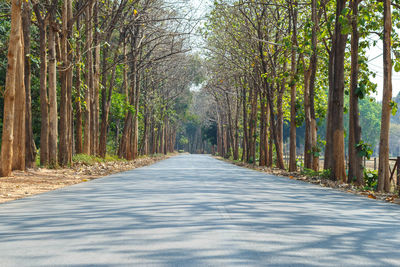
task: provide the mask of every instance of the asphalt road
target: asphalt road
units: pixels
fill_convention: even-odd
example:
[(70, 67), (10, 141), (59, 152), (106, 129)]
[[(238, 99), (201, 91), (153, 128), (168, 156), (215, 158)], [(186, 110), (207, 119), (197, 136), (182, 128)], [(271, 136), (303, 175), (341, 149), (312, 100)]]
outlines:
[(0, 205), (0, 266), (400, 266), (400, 206), (376, 201), (329, 189), (230, 165), (207, 156), (197, 155), (182, 155), (142, 168)]

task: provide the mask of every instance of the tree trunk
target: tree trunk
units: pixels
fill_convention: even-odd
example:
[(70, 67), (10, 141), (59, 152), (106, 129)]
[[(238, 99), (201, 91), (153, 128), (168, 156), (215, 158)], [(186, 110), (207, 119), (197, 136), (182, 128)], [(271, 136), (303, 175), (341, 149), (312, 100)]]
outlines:
[[(304, 154), (304, 168), (311, 169), (312, 161), (312, 152), (311, 121), (310, 100), (310, 80), (311, 72), (310, 68), (304, 72), (304, 102), (305, 124), (305, 133)], [(303, 60), (303, 66), (305, 63), (303, 58)]]
[(260, 94), (260, 100), (261, 108), (260, 113), (261, 111), (260, 118), (260, 136), (259, 155), (259, 166), (265, 166), (266, 164), (266, 159), (265, 154), (266, 156), (267, 152), (265, 149), (265, 144), (266, 140), (265, 135), (267, 135), (266, 126), (266, 122), (265, 124), (266, 118), (266, 111), (265, 98), (264, 94), (261, 89)]
[[(346, 4), (347, 0), (337, 0), (336, 11), (335, 39), (332, 50), (334, 51), (334, 56), (333, 77), (332, 84), (333, 88), (330, 88), (331, 93), (328, 101), (331, 102), (329, 114), (330, 120), (327, 121), (327, 128), (329, 128), (331, 136), (329, 142), (331, 146), (330, 150), (332, 154), (331, 159), (327, 162), (329, 170), (331, 168), (331, 178), (342, 182), (346, 182), (345, 162), (344, 155), (344, 133), (343, 122), (344, 100), (344, 66), (345, 48), (347, 39), (347, 35), (342, 34), (342, 25), (339, 18)], [(328, 146), (328, 139), (327, 144)]]
[(236, 104), (235, 123), (235, 130), (234, 139), (235, 137), (234, 144), (234, 151), (233, 158), (234, 160), (238, 160), (239, 158), (239, 125), (240, 107), (240, 103), (239, 90), (237, 86), (236, 89)]
[[(47, 29), (47, 22), (40, 19), (39, 24), (40, 48), (40, 99), (41, 121), (40, 146), (40, 165), (47, 166), (49, 162), (49, 104), (47, 86)], [(35, 12), (37, 18), (40, 12), (35, 5)]]
[(26, 139), (25, 120), (26, 98), (24, 82), (24, 68), (25, 58), (23, 38), (22, 25), (21, 23), (20, 28), (20, 45), (17, 56), (17, 65), (15, 87), (15, 102), (14, 113), (13, 146), (13, 159), (12, 170), (25, 170), (25, 154), (26, 146), (25, 141)]
[(61, 82), (60, 103), (60, 132), (59, 137), (60, 141), (59, 146), (59, 162), (61, 166), (65, 166), (72, 163), (72, 156), (70, 156), (70, 152), (72, 152), (70, 148), (71, 146), (69, 136), (70, 127), (71, 127), (69, 112), (70, 112), (69, 103), (71, 100), (69, 97), (69, 91), (72, 90), (72, 85), (70, 82), (69, 76), (72, 71), (72, 62), (69, 62), (69, 57), (68, 52), (70, 52), (70, 49), (68, 49), (69, 38), (68, 30), (69, 32), (68, 21), (73, 17), (69, 13), (70, 0), (64, 0), (62, 8), (62, 24), (61, 45), (61, 49), (62, 71), (60, 71)]
[(243, 113), (243, 135), (244, 133), (243, 142), (242, 161), (248, 161), (248, 135), (247, 111), (247, 101), (246, 86), (243, 85), (242, 91), (242, 95)]
[[(75, 123), (76, 127), (75, 132), (75, 145), (76, 153), (79, 154), (83, 153), (82, 132), (82, 105), (81, 107), (82, 102), (81, 95), (81, 70), (80, 66), (81, 62), (81, 47), (80, 42), (77, 42), (76, 46), (75, 59), (75, 65), (78, 67), (76, 68), (75, 83), (76, 96), (75, 103)], [(80, 26), (80, 18), (78, 15), (77, 19), (76, 26), (79, 30)]]
[(90, 3), (86, 9), (86, 31), (85, 29), (86, 37), (86, 43), (85, 47), (86, 53), (86, 72), (85, 79), (86, 85), (85, 100), (86, 104), (85, 111), (84, 135), (83, 152), (89, 155), (91, 152), (92, 142), (91, 137), (92, 136), (91, 131), (92, 112), (91, 110), (92, 104), (93, 78), (93, 54), (91, 49), (92, 41), (92, 6)]
[[(96, 30), (94, 32), (94, 37), (93, 41), (94, 45), (93, 70), (93, 90), (92, 107), (91, 111), (93, 116), (92, 115), (91, 128), (91, 155), (98, 155), (99, 141), (99, 106), (100, 72), (100, 41), (99, 32)], [(99, 1), (95, 0), (93, 16), (95, 29), (99, 28), (98, 15), (98, 9)]]
[(56, 68), (57, 64), (56, 53), (56, 36), (57, 32), (56, 25), (55, 10), (52, 10), (50, 17), (49, 38), (48, 43), (49, 63), (48, 67), (49, 83), (49, 143), (49, 165), (54, 168), (57, 164), (57, 151), (58, 129), (58, 123), (57, 100), (57, 72)]
[(13, 150), (14, 122), (14, 115), (16, 83), (18, 76), (17, 72), (18, 68), (23, 68), (23, 65), (19, 66), (18, 63), (18, 57), (22, 49), (21, 30), (22, 32), (21, 17), (21, 9), (22, 1), (12, 0), (11, 4), (11, 28), (10, 35), (7, 58), (8, 64), (7, 68), (5, 92), (4, 97), (4, 105), (3, 128), (2, 137), (0, 171), (1, 171), (0, 176), (10, 176), (12, 168)]
[(25, 122), (26, 138), (25, 143), (26, 151), (25, 164), (27, 168), (32, 168), (35, 166), (36, 152), (36, 146), (34, 141), (32, 125), (32, 112), (31, 105), (32, 107), (31, 92), (31, 63), (29, 53), (30, 55), (30, 38), (31, 30), (30, 32), (32, 10), (27, 2), (24, 2), (23, 7), (23, 15), (22, 19), (24, 42), (24, 52), (25, 58), (24, 81), (25, 85), (26, 105), (25, 109), (26, 111), (25, 118)]
[(392, 30), (391, 13), (391, 0), (383, 0), (384, 6), (384, 27), (383, 50), (384, 83), (383, 92), (380, 139), (379, 148), (379, 160), (378, 183), (378, 191), (390, 192), (391, 188), (390, 181), (389, 158), (389, 136), (390, 122), (391, 108), (390, 104), (392, 97), (392, 72), (391, 49), (391, 34)]
[(358, 8), (359, 0), (352, 0), (352, 22), (351, 20), (352, 27), (351, 50), (351, 67), (350, 98), (349, 105), (350, 103), (349, 120), (349, 141), (348, 150), (349, 160), (348, 179), (348, 183), (352, 183), (354, 178), (357, 185), (363, 185), (364, 183), (362, 164), (362, 157), (358, 155), (359, 149), (356, 148), (356, 145), (360, 143), (361, 139), (361, 129), (359, 121), (358, 94), (357, 96), (356, 92), (358, 85), (358, 78), (359, 66), (358, 62), (359, 44), (359, 35), (357, 22), (358, 16)]
[(319, 18), (317, 14), (317, 0), (312, 0), (312, 19), (313, 23), (312, 38), (312, 55), (310, 61), (310, 74), (309, 93), (310, 101), (309, 99), (310, 115), (310, 137), (311, 145), (311, 164), (310, 168), (315, 171), (319, 171), (319, 158), (317, 150), (317, 130), (315, 110), (314, 100), (315, 94), (315, 84), (317, 68), (318, 59), (317, 55), (318, 51), (317, 44), (317, 33), (319, 30)]

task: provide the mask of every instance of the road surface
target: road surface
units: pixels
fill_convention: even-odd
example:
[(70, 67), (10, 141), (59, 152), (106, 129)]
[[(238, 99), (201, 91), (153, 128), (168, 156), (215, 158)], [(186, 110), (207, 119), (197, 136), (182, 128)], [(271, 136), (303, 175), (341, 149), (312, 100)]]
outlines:
[(181, 155), (149, 166), (0, 205), (0, 266), (400, 266), (400, 206), (369, 199), (281, 177), (274, 176), (235, 166), (204, 155)]

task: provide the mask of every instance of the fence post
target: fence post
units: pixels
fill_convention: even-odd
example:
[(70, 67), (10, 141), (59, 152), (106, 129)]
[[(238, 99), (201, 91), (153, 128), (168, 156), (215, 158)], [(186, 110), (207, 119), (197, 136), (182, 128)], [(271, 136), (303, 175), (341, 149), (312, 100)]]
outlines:
[(398, 187), (400, 184), (400, 157), (398, 156), (396, 161), (397, 165), (397, 170), (396, 183)]
[(374, 157), (374, 170), (376, 170), (376, 157)]

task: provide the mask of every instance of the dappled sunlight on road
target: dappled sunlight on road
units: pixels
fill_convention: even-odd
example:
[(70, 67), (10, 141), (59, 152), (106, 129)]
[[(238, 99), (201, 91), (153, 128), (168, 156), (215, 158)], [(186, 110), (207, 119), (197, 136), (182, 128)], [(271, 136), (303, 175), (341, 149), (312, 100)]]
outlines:
[(276, 177), (224, 163), (207, 156), (195, 155), (183, 155), (143, 168), (5, 204), (0, 206), (0, 255), (3, 266), (30, 265), (35, 266), (108, 265), (205, 266), (303, 266), (336, 266), (345, 265), (380, 266), (397, 265), (400, 259), (400, 245), (400, 206), (359, 197), (280, 177)]

